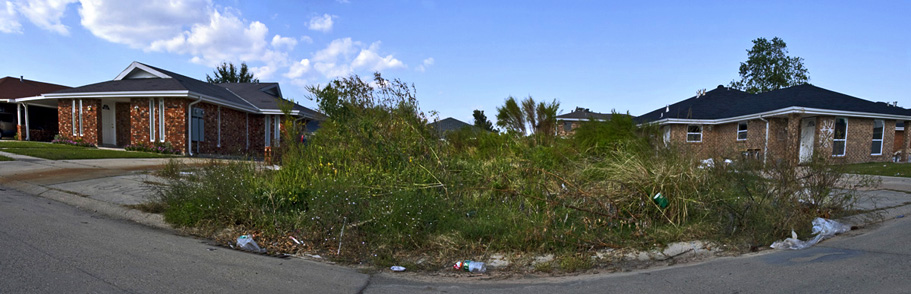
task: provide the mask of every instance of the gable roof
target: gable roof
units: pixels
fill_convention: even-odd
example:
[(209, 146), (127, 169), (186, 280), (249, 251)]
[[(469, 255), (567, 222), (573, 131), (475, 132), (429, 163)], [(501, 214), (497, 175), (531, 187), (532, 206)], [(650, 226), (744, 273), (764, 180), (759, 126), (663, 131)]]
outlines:
[(433, 129), (440, 133), (443, 133), (451, 131), (458, 131), (466, 127), (481, 130), (473, 125), (472, 125), (453, 118), (449, 116), (448, 118), (430, 123), (428, 123), (428, 126)]
[[(133, 62), (113, 80), (59, 91), (43, 95), (48, 98), (117, 97), (145, 97), (149, 96), (160, 97), (197, 97), (207, 102), (249, 112), (265, 114), (282, 114), (277, 101), (289, 101), (282, 98), (278, 83), (257, 83), (213, 84), (139, 62)], [(294, 102), (292, 109), (292, 114), (299, 115), (312, 119), (325, 119), (324, 115)]]
[(611, 114), (601, 113), (595, 112), (591, 112), (588, 108), (576, 107), (574, 111), (556, 117), (559, 122), (559, 120), (568, 121), (582, 121), (591, 119), (603, 121), (611, 119)]
[(737, 90), (720, 86), (698, 97), (692, 97), (642, 115), (636, 118), (640, 123), (649, 122), (678, 122), (699, 121), (699, 123), (722, 123), (762, 116), (766, 117), (791, 113), (800, 113), (889, 118), (898, 119), (911, 119), (911, 110), (881, 102), (873, 102), (807, 84), (756, 94), (751, 94)]
[(6, 76), (8, 77), (0, 78), (0, 99), (11, 99), (38, 96), (42, 94), (70, 88), (71, 87), (66, 86), (12, 77)]

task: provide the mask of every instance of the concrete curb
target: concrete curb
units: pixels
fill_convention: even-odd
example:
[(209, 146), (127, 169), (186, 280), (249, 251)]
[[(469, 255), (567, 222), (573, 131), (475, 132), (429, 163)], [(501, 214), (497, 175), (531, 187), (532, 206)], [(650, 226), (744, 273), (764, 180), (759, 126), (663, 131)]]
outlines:
[(110, 217), (131, 221), (144, 225), (160, 229), (169, 230), (174, 230), (174, 228), (167, 224), (164, 220), (162, 215), (143, 212), (103, 201), (85, 197), (59, 190), (20, 181), (10, 181), (3, 184), (4, 186), (28, 194), (53, 200), (86, 210), (103, 214)]

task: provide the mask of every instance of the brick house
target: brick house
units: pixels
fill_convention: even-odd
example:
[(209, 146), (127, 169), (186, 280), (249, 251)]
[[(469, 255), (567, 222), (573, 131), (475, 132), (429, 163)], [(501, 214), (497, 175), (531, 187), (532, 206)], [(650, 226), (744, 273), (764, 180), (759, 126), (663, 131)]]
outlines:
[[(896, 139), (896, 123), (907, 125), (911, 119), (911, 110), (882, 102), (873, 102), (807, 84), (758, 94), (752, 94), (720, 86), (715, 89), (637, 117), (638, 122), (660, 124), (664, 141), (679, 145), (703, 158), (720, 156), (729, 158), (743, 156), (777, 161), (784, 160), (801, 163), (810, 159), (814, 152), (830, 156), (838, 162), (848, 163), (892, 161), (894, 152), (904, 150), (901, 155), (903, 161), (908, 161), (908, 132), (899, 132), (903, 138)], [(896, 148), (895, 140), (901, 140), (903, 148)]]
[(50, 141), (57, 132), (58, 125), (57, 118), (56, 104), (45, 101), (28, 101), (43, 94), (70, 88), (71, 87), (25, 79), (20, 76), (19, 78), (9, 77), (0, 78), (0, 138), (10, 138), (17, 135), (22, 140)]
[(611, 119), (612, 114), (606, 113), (591, 112), (588, 108), (576, 107), (574, 111), (564, 114), (556, 116), (557, 122), (557, 127), (556, 134), (559, 136), (567, 136), (573, 134), (575, 129), (579, 127), (582, 122), (593, 120), (596, 121), (607, 121)]
[[(199, 154), (258, 154), (280, 144), (282, 132), (292, 130), (298, 131), (306, 124), (326, 118), (322, 114), (283, 99), (278, 83), (258, 83), (212, 84), (138, 62), (133, 62), (113, 80), (45, 94), (35, 100), (54, 101), (57, 109), (59, 134), (63, 137), (103, 146), (114, 146), (168, 144), (188, 155)], [(285, 117), (281, 108), (282, 103), (291, 103), (290, 117)], [(287, 121), (294, 122), (295, 128), (286, 127)]]

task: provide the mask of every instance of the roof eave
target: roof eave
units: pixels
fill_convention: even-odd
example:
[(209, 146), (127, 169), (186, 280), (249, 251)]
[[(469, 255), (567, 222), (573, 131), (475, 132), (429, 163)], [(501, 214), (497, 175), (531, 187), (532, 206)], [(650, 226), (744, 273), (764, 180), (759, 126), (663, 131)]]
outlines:
[(667, 118), (650, 122), (648, 123), (671, 124), (720, 124), (736, 122), (747, 120), (764, 118), (780, 116), (789, 114), (824, 115), (854, 117), (859, 117), (900, 120), (911, 120), (911, 116), (890, 114), (875, 113), (851, 111), (835, 110), (801, 107), (792, 106), (785, 108), (769, 111), (733, 117), (714, 119), (689, 119)]

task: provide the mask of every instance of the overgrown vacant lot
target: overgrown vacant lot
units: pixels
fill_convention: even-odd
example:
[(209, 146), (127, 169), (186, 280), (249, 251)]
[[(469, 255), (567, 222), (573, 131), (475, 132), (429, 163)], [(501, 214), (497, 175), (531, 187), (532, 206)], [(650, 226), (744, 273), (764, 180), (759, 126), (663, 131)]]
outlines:
[[(608, 122), (585, 122), (572, 137), (562, 138), (547, 134), (490, 133), (468, 129), (446, 135), (445, 140), (428, 127), (411, 88), (402, 83), (378, 78), (374, 84), (386, 86), (372, 89), (366, 81), (353, 77), (313, 90), (321, 109), (331, 117), (304, 145), (285, 145), (279, 171), (260, 171), (251, 163), (213, 163), (188, 176), (177, 172), (184, 169), (175, 163), (167, 167), (174, 184), (162, 190), (160, 203), (167, 221), (228, 243), (241, 234), (256, 234), (256, 241), (273, 251), (320, 254), (338, 261), (378, 266), (405, 265), (413, 269), (438, 269), (457, 259), (481, 259), (499, 253), (515, 256), (555, 255), (554, 268), (570, 271), (591, 266), (589, 257), (598, 250), (618, 247), (649, 248), (676, 241), (707, 239), (743, 247), (765, 246), (795, 230), (804, 235), (809, 231), (810, 220), (818, 215), (837, 216), (854, 199), (851, 190), (831, 190), (841, 183), (841, 170), (821, 159), (801, 168), (786, 165), (762, 167), (758, 162), (737, 161), (729, 165), (704, 166), (675, 147), (654, 141), (655, 129), (638, 127), (628, 116), (616, 115)], [(667, 199), (667, 206), (652, 199), (658, 192)], [(535, 269), (550, 271), (550, 265)]]
[(82, 159), (128, 158), (153, 158), (172, 157), (168, 155), (146, 152), (131, 152), (116, 150), (109, 150), (61, 144), (55, 144), (43, 142), (19, 141), (0, 141), (0, 151), (29, 156), (53, 160)]

